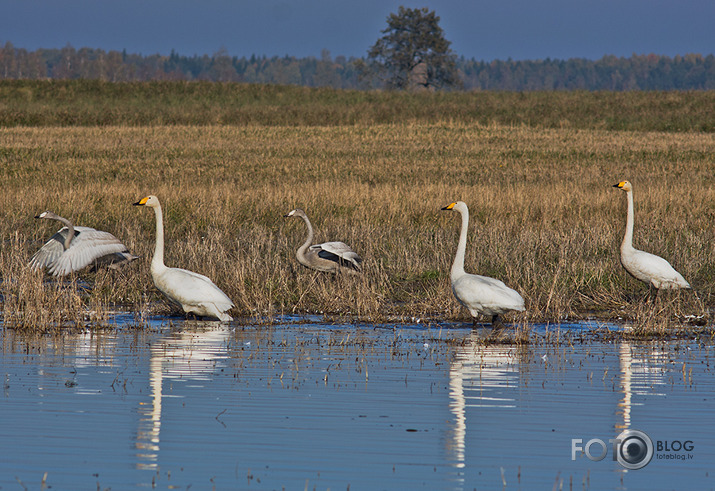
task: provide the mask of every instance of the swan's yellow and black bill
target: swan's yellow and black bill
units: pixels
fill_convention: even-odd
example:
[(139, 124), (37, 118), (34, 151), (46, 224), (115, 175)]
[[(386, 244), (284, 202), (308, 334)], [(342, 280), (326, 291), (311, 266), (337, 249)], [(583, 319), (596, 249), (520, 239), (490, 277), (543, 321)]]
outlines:
[(613, 185), (613, 187), (619, 188), (623, 188), (624, 184), (625, 186), (626, 181), (622, 181), (617, 184)]
[(135, 203), (132, 204), (135, 206), (141, 206), (145, 205), (149, 198), (148, 196), (141, 199), (141, 200)]
[(440, 209), (443, 210), (452, 210), (455, 205), (456, 205), (456, 202), (454, 202)]

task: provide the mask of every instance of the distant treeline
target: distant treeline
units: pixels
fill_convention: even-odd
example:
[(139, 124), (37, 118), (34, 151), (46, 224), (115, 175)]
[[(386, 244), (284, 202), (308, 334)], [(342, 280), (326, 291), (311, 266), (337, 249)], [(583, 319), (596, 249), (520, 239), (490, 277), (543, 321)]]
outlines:
[[(183, 56), (173, 52), (169, 55), (143, 55), (89, 48), (76, 49), (69, 45), (61, 49), (40, 49), (33, 51), (17, 48), (8, 42), (0, 50), (0, 79), (94, 79), (113, 82), (146, 81), (205, 81), (259, 83), (352, 89), (367, 88), (359, 78), (355, 63), (359, 59), (340, 56), (333, 58), (326, 49), (319, 58), (273, 57), (257, 56), (231, 58), (224, 49), (212, 55)], [(627, 57), (606, 56), (596, 61), (584, 59), (520, 61), (478, 61), (461, 57), (456, 62), (465, 90), (532, 91), (543, 90), (600, 90), (617, 91), (640, 90), (715, 90), (715, 56), (695, 54), (671, 57), (650, 54)]]

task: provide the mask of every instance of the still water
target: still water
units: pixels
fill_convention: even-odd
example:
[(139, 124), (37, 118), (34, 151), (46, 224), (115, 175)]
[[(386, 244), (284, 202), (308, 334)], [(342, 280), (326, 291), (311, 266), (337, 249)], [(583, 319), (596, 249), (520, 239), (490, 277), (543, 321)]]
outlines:
[[(712, 370), (715, 347), (711, 339), (676, 342), (607, 342), (587, 335), (593, 325), (536, 326), (537, 336), (531, 346), (485, 345), (479, 339), (485, 334), (459, 325), (326, 325), (314, 319), (287, 318), (273, 325), (250, 326), (157, 319), (144, 331), (121, 326), (121, 317), (116, 330), (31, 338), (11, 331), (1, 331), (0, 377), (4, 385), (0, 410), (0, 489), (313, 489), (706, 489), (715, 488), (715, 381)], [(638, 470), (627, 470), (613, 458), (611, 440), (627, 429), (644, 431), (653, 443), (651, 463)], [(600, 462), (588, 459), (572, 439), (603, 441), (609, 453)], [(598, 441), (590, 445), (588, 453), (598, 458), (603, 449)]]

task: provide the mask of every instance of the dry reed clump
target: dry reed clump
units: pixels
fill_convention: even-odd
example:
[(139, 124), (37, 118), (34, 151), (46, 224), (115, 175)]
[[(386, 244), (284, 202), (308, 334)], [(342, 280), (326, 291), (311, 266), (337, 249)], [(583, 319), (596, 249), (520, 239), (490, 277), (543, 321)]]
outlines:
[(623, 319), (626, 330), (625, 336), (635, 338), (650, 338), (654, 337), (667, 339), (673, 336), (687, 336), (707, 321), (704, 315), (697, 313), (707, 312), (706, 308), (696, 291), (681, 290), (667, 291), (658, 292), (654, 291), (643, 297), (630, 299), (633, 305), (626, 309), (625, 304), (623, 310), (624, 314)]
[[(154, 214), (130, 205), (148, 193), (159, 195), (165, 212), (166, 264), (208, 275), (235, 303), (234, 317), (261, 318), (281, 314), (318, 312), (376, 321), (413, 318), (467, 320), (469, 316), (453, 297), (448, 276), (459, 233), (459, 220), (439, 209), (454, 200), (466, 201), (471, 214), (466, 261), (467, 271), (497, 277), (524, 295), (528, 313), (506, 317), (519, 323), (589, 317), (643, 319), (643, 325), (674, 327), (687, 314), (706, 315), (712, 307), (712, 286), (715, 282), (714, 241), (715, 189), (712, 173), (714, 135), (697, 133), (673, 134), (469, 125), (457, 123), (328, 127), (168, 127), (18, 128), (0, 130), (6, 148), (0, 153), (3, 221), (0, 226), (3, 237), (17, 237), (3, 248), (3, 275), (8, 305), (29, 316), (25, 297), (7, 290), (17, 281), (55, 292), (57, 309), (67, 318), (112, 304), (146, 314), (169, 311), (150, 280), (149, 265), (154, 245)], [(142, 258), (121, 271), (80, 275), (90, 286), (71, 295), (23, 269), (25, 259), (55, 230), (30, 218), (46, 208), (68, 217), (76, 223), (110, 231)], [(662, 310), (664, 325), (643, 313), (645, 286), (628, 277), (619, 264), (619, 247), (625, 223), (625, 196), (610, 186), (626, 177), (635, 185), (635, 247), (664, 256), (695, 286), (699, 301), (689, 301), (686, 292)], [(358, 278), (317, 274), (299, 265), (293, 255), (307, 234), (303, 223), (282, 218), (296, 206), (305, 209), (316, 228), (316, 241), (343, 240), (364, 258), (364, 274)]]
[(23, 249), (19, 235), (15, 233), (5, 244), (0, 254), (0, 269), (2, 273), (3, 319), (3, 326), (21, 330), (50, 331), (65, 327), (82, 327), (85, 323), (86, 312), (81, 298), (76, 279), (68, 281), (46, 282), (43, 272), (33, 271), (27, 265), (28, 257)]

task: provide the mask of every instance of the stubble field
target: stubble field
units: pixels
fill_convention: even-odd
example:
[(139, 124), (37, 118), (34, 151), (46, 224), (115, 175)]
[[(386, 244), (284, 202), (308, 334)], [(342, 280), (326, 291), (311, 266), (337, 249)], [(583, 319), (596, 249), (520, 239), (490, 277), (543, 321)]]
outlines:
[[(459, 232), (459, 216), (439, 209), (457, 199), (467, 202), (471, 214), (466, 271), (497, 277), (523, 295), (528, 312), (506, 318), (519, 323), (590, 317), (627, 319), (639, 326), (662, 328), (680, 324), (686, 315), (706, 315), (714, 302), (715, 135), (698, 131), (663, 132), (494, 124), (445, 119), (438, 121), (316, 125), (205, 124), (201, 125), (11, 126), (0, 128), (1, 237), (0, 268), (3, 277), (4, 317), (7, 326), (100, 323), (110, 309), (123, 308), (142, 315), (167, 311), (148, 273), (155, 237), (153, 212), (130, 205), (147, 194), (157, 194), (164, 208), (167, 245), (166, 264), (206, 274), (236, 302), (233, 316), (253, 319), (284, 313), (323, 313), (370, 321), (425, 319), (468, 320), (468, 314), (453, 298), (448, 275)], [(30, 257), (60, 226), (32, 218), (47, 209), (82, 224), (111, 232), (142, 258), (120, 272), (81, 273), (72, 281), (51, 281), (25, 267)], [(625, 224), (626, 195), (611, 186), (624, 178), (634, 183), (636, 247), (664, 256), (694, 287), (696, 293), (665, 292), (652, 306), (644, 300), (648, 288), (629, 277), (620, 266), (618, 251)], [(302, 221), (282, 217), (297, 206), (306, 210), (316, 230), (316, 241), (343, 240), (364, 258), (362, 277), (337, 277), (313, 272), (299, 265), (293, 255), (307, 233)]]

